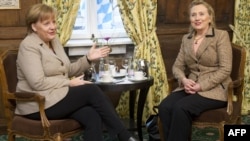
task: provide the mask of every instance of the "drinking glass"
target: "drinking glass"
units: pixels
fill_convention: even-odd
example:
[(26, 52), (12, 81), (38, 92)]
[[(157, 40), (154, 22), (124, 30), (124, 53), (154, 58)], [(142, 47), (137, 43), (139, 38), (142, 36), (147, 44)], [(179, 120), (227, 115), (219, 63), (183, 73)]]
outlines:
[(116, 65), (116, 63), (115, 59), (109, 59), (109, 65), (113, 67), (117, 66)]
[(126, 69), (126, 73), (127, 73), (129, 65), (129, 59), (128, 58), (124, 58), (122, 61), (122, 67)]
[(109, 67), (112, 75), (115, 75), (117, 72), (118, 66), (117, 68), (115, 59), (109, 59)]

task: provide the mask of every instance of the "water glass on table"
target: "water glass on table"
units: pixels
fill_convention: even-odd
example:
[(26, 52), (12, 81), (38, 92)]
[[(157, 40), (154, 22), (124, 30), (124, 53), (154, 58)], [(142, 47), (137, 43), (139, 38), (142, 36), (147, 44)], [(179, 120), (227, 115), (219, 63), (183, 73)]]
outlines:
[(118, 70), (118, 66), (117, 68), (115, 59), (110, 59), (109, 62), (109, 69), (112, 75), (116, 75)]

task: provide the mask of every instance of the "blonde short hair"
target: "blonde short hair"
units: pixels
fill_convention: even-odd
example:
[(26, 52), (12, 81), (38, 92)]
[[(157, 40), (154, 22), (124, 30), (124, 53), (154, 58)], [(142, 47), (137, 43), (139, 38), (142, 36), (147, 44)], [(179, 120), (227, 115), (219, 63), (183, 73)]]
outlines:
[(56, 11), (51, 7), (45, 4), (44, 4), (38, 3), (40, 4), (33, 5), (29, 10), (26, 16), (26, 22), (28, 33), (30, 33), (34, 32), (32, 28), (32, 24), (38, 22), (38, 21), (42, 21), (48, 19), (52, 17), (53, 18), (55, 18), (56, 14)]

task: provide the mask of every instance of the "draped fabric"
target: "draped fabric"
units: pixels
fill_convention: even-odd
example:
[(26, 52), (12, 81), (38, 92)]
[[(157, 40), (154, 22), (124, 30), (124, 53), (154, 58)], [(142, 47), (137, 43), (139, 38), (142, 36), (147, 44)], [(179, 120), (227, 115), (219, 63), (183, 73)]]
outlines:
[(246, 47), (246, 62), (245, 75), (244, 80), (245, 78), (245, 83), (244, 87), (243, 96), (242, 113), (243, 115), (250, 114), (250, 66), (249, 68), (250, 62), (250, 0), (236, 0), (235, 3), (235, 8), (234, 23), (235, 25), (230, 27), (232, 28), (234, 32), (233, 37), (233, 43)]
[(42, 3), (49, 5), (53, 7), (57, 10), (57, 27), (58, 25), (57, 33), (63, 46), (66, 44), (66, 43), (70, 38), (72, 31), (76, 18), (81, 0), (42, 0)]
[[(168, 95), (168, 89), (167, 76), (165, 66), (163, 61), (160, 47), (158, 39), (156, 32), (156, 27), (157, 5), (157, 0), (118, 0), (118, 6), (119, 6), (122, 19), (125, 29), (135, 46), (134, 52), (134, 56), (133, 56), (135, 60), (140, 59), (146, 59), (150, 64), (149, 70), (149, 74), (154, 78), (154, 83), (151, 87), (149, 91), (147, 99), (144, 107), (144, 111), (143, 120), (150, 114), (152, 113), (152, 107), (159, 104), (164, 97)], [(117, 108), (118, 113), (122, 116), (126, 116), (128, 113), (128, 95), (125, 94), (120, 100), (120, 102)]]

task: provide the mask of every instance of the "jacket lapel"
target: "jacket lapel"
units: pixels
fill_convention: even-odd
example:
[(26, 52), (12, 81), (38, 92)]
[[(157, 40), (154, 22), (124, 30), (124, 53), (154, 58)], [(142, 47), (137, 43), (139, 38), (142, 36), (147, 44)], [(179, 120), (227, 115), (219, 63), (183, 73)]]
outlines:
[[(47, 52), (51, 55), (52, 55), (61, 61), (61, 60), (58, 55), (54, 54), (52, 50), (51, 52), (51, 50), (45, 42), (39, 38), (37, 34), (33, 33), (31, 35), (33, 41), (37, 42), (39, 47), (42, 47), (45, 51), (46, 49), (46, 53)], [(57, 48), (57, 44), (55, 43), (55, 39), (54, 39), (51, 41), (53, 46), (54, 46), (54, 49), (56, 53), (60, 53), (58, 52), (56, 46)]]
[(215, 36), (214, 29), (215, 28), (209, 28), (209, 29), (205, 37), (205, 38), (200, 45), (200, 46), (197, 51), (196, 56), (197, 58), (201, 58), (200, 57), (203, 53), (209, 46), (209, 43), (210, 45), (212, 41), (214, 36)]
[(195, 55), (193, 48), (194, 36), (195, 32), (194, 31), (190, 33), (188, 37), (186, 37), (190, 40), (187, 40), (188, 51), (191, 57), (196, 60), (199, 58), (200, 58), (200, 57), (212, 41), (214, 36), (215, 36), (214, 28), (210, 27), (208, 30), (208, 31), (204, 39), (200, 45), (200, 46), (197, 51)]
[(194, 32), (192, 32), (192, 34), (191, 32), (187, 38), (190, 40), (187, 40), (187, 47), (188, 49), (187, 50), (190, 56), (195, 60), (197, 60), (197, 59), (194, 52), (193, 48), (194, 38), (193, 39), (194, 35)]

